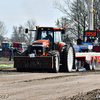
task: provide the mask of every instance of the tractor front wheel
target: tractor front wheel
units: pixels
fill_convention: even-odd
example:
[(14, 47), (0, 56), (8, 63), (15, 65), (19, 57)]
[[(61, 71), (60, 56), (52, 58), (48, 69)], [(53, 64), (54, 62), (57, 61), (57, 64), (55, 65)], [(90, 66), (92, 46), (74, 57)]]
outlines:
[(60, 61), (59, 56), (59, 52), (55, 50), (53, 51), (49, 51), (48, 56), (53, 56), (53, 66), (54, 64), (52, 72), (56, 72), (55, 73), (59, 72), (59, 61), (60, 63), (59, 59)]

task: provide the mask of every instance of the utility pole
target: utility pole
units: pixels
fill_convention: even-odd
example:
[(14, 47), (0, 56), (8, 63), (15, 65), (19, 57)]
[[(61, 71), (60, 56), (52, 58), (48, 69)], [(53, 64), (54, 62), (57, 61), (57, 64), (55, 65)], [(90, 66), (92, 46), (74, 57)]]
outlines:
[(78, 7), (79, 0), (77, 0), (77, 9), (78, 21), (78, 39), (79, 37), (79, 5)]
[(94, 30), (93, 25), (94, 27), (93, 22), (93, 0), (87, 0), (88, 4), (89, 14), (89, 30)]

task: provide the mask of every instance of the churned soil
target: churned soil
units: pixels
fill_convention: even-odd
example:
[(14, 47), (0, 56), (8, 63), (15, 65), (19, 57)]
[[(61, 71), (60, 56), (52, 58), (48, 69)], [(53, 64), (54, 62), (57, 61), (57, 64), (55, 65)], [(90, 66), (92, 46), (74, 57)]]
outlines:
[(13, 64), (14, 62), (12, 58), (10, 62), (9, 59), (10, 58), (6, 58), (4, 59), (0, 59), (0, 64)]
[(68, 99), (65, 98), (65, 100), (100, 100), (100, 89), (97, 89), (90, 91), (86, 93), (79, 93), (79, 94)]
[(17, 72), (16, 68), (10, 69), (4, 69), (0, 71), (0, 100), (4, 99), (7, 100), (100, 100), (100, 71), (99, 64), (95, 71), (86, 71), (74, 72), (74, 71), (70, 73), (65, 72), (65, 73), (60, 72), (58, 73), (49, 73), (45, 71), (39, 72), (40, 71), (22, 72)]

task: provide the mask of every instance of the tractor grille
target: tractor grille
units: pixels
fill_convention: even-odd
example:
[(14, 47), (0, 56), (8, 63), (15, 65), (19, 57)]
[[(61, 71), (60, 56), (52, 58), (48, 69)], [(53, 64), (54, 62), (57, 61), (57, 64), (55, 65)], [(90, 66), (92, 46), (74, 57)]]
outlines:
[(45, 53), (45, 47), (32, 47), (32, 52), (38, 54), (43, 54), (44, 51)]

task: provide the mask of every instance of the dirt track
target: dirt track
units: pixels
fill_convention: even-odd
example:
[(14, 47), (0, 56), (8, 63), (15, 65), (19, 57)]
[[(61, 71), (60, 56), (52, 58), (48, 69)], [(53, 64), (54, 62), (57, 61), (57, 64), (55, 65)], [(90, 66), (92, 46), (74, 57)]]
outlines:
[[(0, 95), (1, 99), (0, 100), (2, 100), (2, 98), (5, 98), (7, 100), (68, 100), (80, 100), (82, 97), (86, 98), (82, 100), (86, 100), (88, 97), (88, 100), (89, 100), (90, 96), (91, 98), (95, 98), (94, 100), (96, 99), (96, 95), (97, 95), (97, 97), (100, 92), (100, 90), (96, 90), (95, 89), (100, 89), (100, 71), (85, 71), (81, 72), (63, 73), (55, 73), (37, 72), (16, 72), (16, 69), (8, 70), (7, 69), (5, 70), (0, 71)], [(95, 93), (93, 95), (94, 91), (91, 90), (94, 90), (95, 90)], [(72, 97), (74, 99), (71, 99)], [(93, 91), (91, 92), (88, 91)], [(69, 97), (70, 99), (68, 99)], [(76, 97), (77, 99), (75, 99)], [(80, 99), (78, 99), (79, 97)], [(88, 96), (87, 94), (88, 93)], [(75, 96), (76, 95), (78, 96)]]

